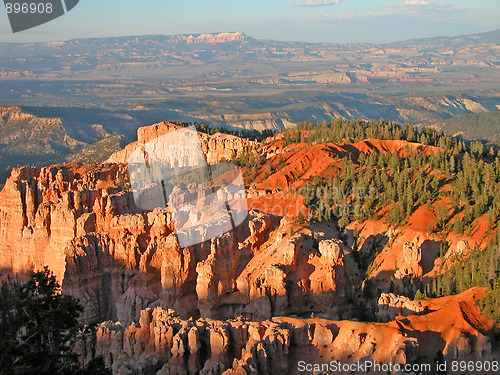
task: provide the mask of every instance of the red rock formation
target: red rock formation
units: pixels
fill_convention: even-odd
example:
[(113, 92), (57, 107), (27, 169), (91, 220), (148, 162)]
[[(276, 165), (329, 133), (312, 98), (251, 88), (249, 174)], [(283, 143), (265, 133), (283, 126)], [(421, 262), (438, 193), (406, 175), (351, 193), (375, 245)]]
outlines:
[[(475, 288), (456, 296), (424, 301), (431, 309), (423, 314), (401, 318), (385, 323), (366, 323), (320, 319), (304, 319), (277, 317), (259, 322), (243, 319), (223, 321), (209, 319), (183, 320), (172, 310), (166, 310), (159, 307), (142, 311), (139, 322), (126, 327), (118, 323), (107, 322), (100, 325), (97, 331), (96, 341), (81, 347), (79, 351), (87, 355), (87, 360), (94, 355), (102, 355), (115, 374), (141, 373), (162, 375), (167, 374), (299, 374), (299, 361), (322, 364), (338, 360), (341, 364), (369, 361), (398, 364), (434, 363), (438, 352), (442, 352), (444, 360), (498, 360), (499, 353), (493, 348), (489, 337), (483, 332), (492, 326), (483, 319), (474, 303), (485, 294), (483, 289)], [(448, 314), (454, 315), (454, 320), (445, 319)]]
[[(240, 156), (244, 153), (251, 152), (256, 152), (258, 146), (257, 142), (252, 141), (227, 134), (220, 133), (216, 133), (212, 135), (208, 135), (204, 133), (197, 133), (200, 140), (201, 147), (206, 156), (208, 164), (214, 164), (224, 159), (229, 161), (234, 157)], [(176, 130), (183, 129), (182, 127), (168, 122), (163, 122), (152, 125), (139, 128), (137, 132), (138, 137), (138, 141), (127, 145), (124, 149), (113, 154), (107, 161), (111, 163), (127, 163), (132, 152), (143, 144), (149, 142), (153, 141), (163, 135)]]
[[(270, 165), (275, 167), (272, 173), (263, 168), (260, 174), (252, 182), (261, 189), (286, 189), (290, 187), (299, 187), (310, 181), (317, 176), (322, 177), (337, 173), (341, 165), (341, 158), (350, 156), (355, 163), (361, 153), (370, 154), (374, 152), (393, 153), (403, 156), (407, 155), (411, 152), (431, 154), (437, 152), (440, 148), (398, 140), (387, 140), (369, 139), (351, 144), (339, 143), (329, 143), (309, 145), (305, 143), (296, 143), (289, 145), (285, 145), (283, 132), (266, 140), (260, 151)], [(302, 137), (307, 138), (307, 132), (302, 132)]]
[[(352, 230), (356, 229), (359, 235), (358, 242), (359, 254), (369, 260), (370, 264), (369, 279), (374, 283), (375, 288), (383, 292), (395, 291), (402, 294), (410, 279), (422, 279), (425, 284), (434, 277), (456, 263), (456, 259), (469, 256), (474, 247), (483, 248), (490, 240), (491, 233), (485, 236), (472, 237), (450, 231), (444, 239), (441, 234), (429, 232), (429, 224), (432, 228), (436, 222), (435, 206), (442, 202), (438, 202), (432, 206), (426, 205), (418, 208), (412, 215), (406, 225), (395, 228), (386, 223), (386, 217), (376, 220), (367, 220), (362, 223), (353, 223), (348, 227)], [(448, 249), (444, 257), (440, 258), (440, 250), (443, 240), (447, 243)]]
[[(118, 320), (122, 323), (102, 323), (95, 342), (79, 348), (88, 358), (102, 353), (116, 374), (190, 374), (297, 373), (298, 360), (314, 363), (330, 362), (333, 358), (345, 362), (369, 358), (376, 361), (404, 363), (431, 362), (441, 350), (445, 358), (488, 359), (495, 355), (485, 333), (491, 325), (482, 318), (473, 302), (484, 294), (478, 289), (443, 299), (414, 301), (393, 295), (383, 295), (379, 300), (379, 319), (387, 323), (368, 323), (336, 321), (362, 315), (359, 310), (360, 296), (361, 275), (348, 247), (338, 239), (339, 234), (333, 225), (322, 223), (301, 225), (285, 215), (251, 211), (247, 220), (233, 230), (198, 245), (181, 248), (175, 235), (173, 219), (167, 208), (144, 212), (136, 207), (131, 192), (125, 189), (127, 170), (124, 164), (103, 164), (14, 169), (0, 194), (0, 269), (12, 272), (24, 272), (48, 265), (62, 282), (63, 292), (79, 297), (85, 307), (84, 320)], [(393, 230), (381, 221), (367, 220), (359, 229), (360, 254), (364, 254), (374, 241), (380, 240), (381, 252), (375, 257), (370, 274), (376, 286), (385, 291), (392, 277), (402, 283), (405, 278), (425, 276), (433, 270), (439, 251), (440, 236), (425, 233), (421, 221), (412, 218), (408, 226)], [(275, 184), (297, 173), (321, 174), (337, 162), (336, 155), (368, 153), (372, 150), (406, 152), (405, 144), (386, 141), (347, 145), (286, 150), (284, 159), (289, 167), (275, 172)], [(235, 137), (200, 135), (202, 147), (209, 161), (218, 161), (254, 149), (255, 144)], [(178, 128), (168, 122), (139, 130), (137, 143), (116, 154), (110, 160), (125, 161), (136, 146)], [(266, 145), (259, 152), (272, 159), (279, 159), (280, 148)], [(323, 319), (276, 318), (293, 315), (302, 317), (319, 316)], [(262, 184), (273, 182), (271, 174), (268, 179), (257, 178)], [(281, 193), (271, 189), (270, 193), (278, 201)]]
[[(80, 298), (85, 306), (84, 319), (117, 319), (124, 323), (137, 321), (141, 310), (150, 306), (174, 307), (183, 317), (231, 318), (240, 315), (255, 319), (266, 319), (276, 315), (324, 313), (333, 318), (352, 315), (347, 299), (355, 297), (355, 286), (360, 283), (356, 266), (344, 252), (345, 248), (339, 241), (315, 241), (313, 231), (301, 229), (287, 219), (280, 222), (279, 217), (253, 211), (245, 222), (234, 230), (199, 245), (181, 248), (177, 241), (171, 216), (167, 209), (143, 212), (134, 205), (132, 194), (117, 185), (126, 171), (125, 166), (113, 164), (108, 166), (73, 166), (15, 169), (0, 195), (0, 269), (23, 272), (48, 265), (62, 283), (63, 291)], [(322, 238), (333, 237), (336, 232), (326, 227)], [(293, 225), (296, 233), (290, 233)]]
[(378, 306), (377, 317), (379, 321), (386, 322), (396, 319), (399, 316), (406, 316), (420, 314), (428, 309), (428, 306), (421, 301), (414, 301), (407, 297), (396, 295), (392, 293), (382, 293), (378, 301)]

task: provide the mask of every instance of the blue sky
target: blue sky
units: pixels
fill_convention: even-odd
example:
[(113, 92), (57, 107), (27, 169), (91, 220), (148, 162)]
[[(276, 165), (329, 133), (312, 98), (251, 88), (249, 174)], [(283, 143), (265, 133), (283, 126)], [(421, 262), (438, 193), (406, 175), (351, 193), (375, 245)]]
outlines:
[(450, 36), (488, 31), (500, 28), (500, 0), (288, 0), (185, 0), (181, 1), (149, 0), (80, 0), (79, 4), (67, 14), (47, 24), (16, 34), (11, 32), (5, 9), (0, 7), (0, 42), (29, 42), (63, 40), (75, 38), (154, 34), (178, 34), (226, 31), (242, 31), (254, 38), (314, 42), (386, 42), (442, 35)]

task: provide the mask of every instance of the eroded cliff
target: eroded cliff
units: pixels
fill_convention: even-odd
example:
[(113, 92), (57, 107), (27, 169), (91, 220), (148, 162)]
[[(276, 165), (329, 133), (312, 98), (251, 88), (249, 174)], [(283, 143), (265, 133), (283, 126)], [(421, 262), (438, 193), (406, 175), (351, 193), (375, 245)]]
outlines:
[(0, 268), (14, 272), (25, 272), (48, 265), (62, 282), (63, 291), (80, 298), (85, 307), (84, 320), (117, 319), (126, 324), (138, 319), (141, 309), (156, 305), (173, 308), (185, 318), (194, 317), (230, 318), (241, 315), (253, 319), (267, 319), (276, 315), (324, 313), (333, 318), (343, 318), (351, 315), (348, 299), (355, 297), (360, 283), (359, 272), (346, 247), (339, 240), (326, 240), (336, 236), (335, 229), (319, 224), (309, 228), (303, 228), (286, 219), (252, 210), (247, 219), (232, 231), (195, 246), (181, 248), (176, 237), (173, 220), (168, 209), (143, 211), (135, 206), (132, 193), (119, 186), (126, 167), (115, 164), (105, 166), (70, 165), (58, 167), (15, 169), (0, 195)]
[[(362, 364), (372, 361), (383, 364), (413, 365), (434, 363), (442, 352), (441, 361), (465, 360), (490, 361), (497, 358), (490, 339), (484, 332), (489, 328), (489, 323), (480, 317), (480, 312), (474, 304), (476, 299), (484, 295), (484, 290), (478, 288), (453, 297), (422, 302), (433, 307), (424, 313), (407, 317), (399, 317), (387, 323), (366, 323), (350, 321), (336, 321), (318, 318), (305, 319), (278, 317), (258, 322), (242, 318), (224, 321), (209, 319), (183, 320), (172, 310), (166, 310), (160, 307), (143, 309), (138, 323), (127, 327), (119, 323), (107, 322), (101, 324), (98, 328), (95, 342), (82, 345), (78, 350), (90, 359), (94, 355), (102, 355), (115, 374), (249, 374), (299, 374), (304, 364)], [(445, 319), (452, 314), (453, 320)], [(388, 373), (386, 370), (373, 373)]]
[[(433, 208), (426, 206), (416, 211), (406, 226), (392, 229), (380, 219), (351, 226), (358, 234), (356, 254), (353, 236), (347, 231), (341, 235), (334, 223), (328, 221), (308, 223), (296, 219), (305, 199), (278, 189), (292, 181), (301, 186), (333, 164), (338, 164), (337, 156), (368, 154), (380, 151), (406, 154), (408, 143), (400, 141), (362, 142), (346, 145), (281, 146), (272, 143), (262, 146), (250, 141), (227, 135), (198, 136), (208, 164), (258, 151), (266, 158), (287, 163), (268, 177), (264, 171), (255, 177), (248, 218), (232, 230), (193, 246), (180, 247), (170, 207), (145, 210), (138, 208), (129, 187), (126, 161), (136, 148), (178, 128), (169, 122), (139, 129), (138, 141), (116, 154), (105, 164), (69, 164), (40, 168), (15, 168), (0, 194), (0, 268), (3, 272), (22, 273), (48, 265), (62, 283), (63, 292), (79, 298), (85, 308), (82, 320), (87, 321), (107, 321), (99, 326), (95, 340), (81, 345), (78, 350), (88, 360), (96, 355), (103, 355), (115, 374), (298, 374), (298, 363), (328, 363), (333, 360), (349, 363), (367, 359), (384, 363), (429, 363), (439, 359), (488, 360), (499, 357), (489, 335), (493, 324), (482, 316), (475, 302), (486, 294), (484, 290), (475, 288), (456, 296), (416, 301), (394, 293), (379, 294), (384, 291), (405, 291), (404, 282), (412, 278), (431, 277), (438, 267), (440, 236), (425, 231)], [(188, 190), (184, 195), (173, 189), (167, 202), (174, 206), (190, 199)], [(378, 308), (375, 322), (359, 322), (374, 305)], [(273, 212), (285, 204), (297, 204), (297, 209), (288, 215)], [(450, 250), (466, 252), (465, 242), (455, 241)], [(435, 149), (413, 144), (420, 152), (433, 153)], [(371, 270), (359, 270), (366, 257), (371, 263)], [(362, 283), (365, 277), (373, 284), (368, 288)]]

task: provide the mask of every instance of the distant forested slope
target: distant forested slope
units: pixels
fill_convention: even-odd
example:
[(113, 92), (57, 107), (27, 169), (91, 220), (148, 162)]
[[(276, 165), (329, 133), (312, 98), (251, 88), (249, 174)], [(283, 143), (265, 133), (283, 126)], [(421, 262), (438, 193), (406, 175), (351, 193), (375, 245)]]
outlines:
[(500, 145), (500, 111), (492, 111), (492, 112), (461, 114), (453, 117), (440, 123), (434, 125), (434, 127), (445, 132), (446, 134), (458, 136), (467, 140), (483, 140), (493, 144)]

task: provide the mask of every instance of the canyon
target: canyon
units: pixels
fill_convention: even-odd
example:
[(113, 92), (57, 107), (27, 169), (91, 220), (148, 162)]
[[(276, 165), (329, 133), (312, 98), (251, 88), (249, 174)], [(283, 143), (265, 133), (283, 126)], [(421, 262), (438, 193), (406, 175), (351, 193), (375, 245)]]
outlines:
[[(407, 317), (400, 315), (387, 323), (365, 323), (353, 321), (336, 321), (319, 318), (302, 318), (276, 317), (258, 322), (240, 318), (224, 321), (210, 319), (182, 320), (174, 310), (166, 310), (160, 307), (144, 309), (138, 322), (127, 327), (120, 323), (104, 322), (98, 328), (96, 342), (79, 348), (80, 353), (89, 355), (94, 352), (102, 355), (116, 374), (155, 373), (160, 375), (173, 374), (302, 374), (299, 363), (327, 365), (333, 360), (341, 364), (376, 362), (403, 365), (434, 364), (434, 360), (469, 360), (488, 361), (497, 358), (489, 337), (483, 334), (490, 324), (481, 318), (474, 301), (485, 292), (480, 289), (473, 289), (468, 292), (449, 298), (441, 298), (434, 301), (422, 301), (426, 311), (417, 313), (413, 311)], [(435, 367), (431, 367), (430, 373), (435, 373)], [(386, 371), (375, 371), (375, 373), (389, 373)], [(348, 370), (339, 373), (352, 373)], [(452, 316), (454, 324), (449, 323)]]
[[(237, 159), (243, 155), (252, 154), (274, 163), (281, 158), (285, 166), (267, 176), (262, 172), (248, 182), (249, 211), (247, 218), (233, 230), (187, 248), (179, 245), (171, 212), (167, 209), (144, 210), (137, 206), (128, 184), (127, 161), (133, 151), (165, 134), (180, 129), (179, 125), (162, 122), (138, 129), (137, 141), (111, 155), (105, 163), (68, 163), (44, 167), (15, 167), (0, 194), (0, 269), (3, 274), (23, 273), (49, 266), (62, 284), (62, 292), (77, 297), (84, 307), (82, 322), (100, 321), (94, 340), (80, 344), (76, 351), (87, 361), (100, 354), (115, 374), (296, 374), (298, 362), (325, 363), (335, 360), (346, 363), (369, 359), (382, 363), (433, 363), (437, 360), (498, 360), (498, 351), (491, 333), (493, 324), (475, 304), (488, 293), (484, 288), (474, 288), (453, 296), (413, 300), (403, 295), (408, 277), (430, 277), (454, 254), (467, 252), (477, 242), (484, 241), (484, 232), (469, 238), (455, 236), (444, 259), (439, 254), (440, 236), (427, 230), (427, 222), (435, 220), (434, 208), (425, 205), (414, 213), (405, 226), (394, 229), (382, 220), (370, 220), (348, 227), (360, 233), (357, 247), (329, 221), (304, 222), (297, 219), (298, 211), (307, 209), (302, 198), (292, 191), (329, 171), (330, 166), (340, 167), (340, 158), (349, 157), (354, 164), (361, 155), (384, 152), (405, 156), (411, 151), (431, 154), (438, 151), (437, 147), (397, 140), (368, 139), (360, 142), (287, 145), (281, 133), (260, 143), (227, 134), (198, 134), (201, 147), (209, 164)], [(373, 265), (366, 275), (360, 266), (359, 254), (373, 259)], [(275, 208), (287, 201), (295, 203), (299, 209), (284, 213)], [(379, 249), (375, 255), (369, 251), (375, 246)], [(375, 314), (367, 322), (366, 312)]]

